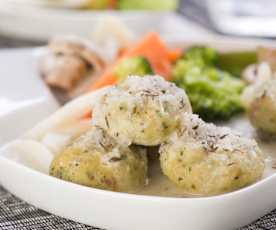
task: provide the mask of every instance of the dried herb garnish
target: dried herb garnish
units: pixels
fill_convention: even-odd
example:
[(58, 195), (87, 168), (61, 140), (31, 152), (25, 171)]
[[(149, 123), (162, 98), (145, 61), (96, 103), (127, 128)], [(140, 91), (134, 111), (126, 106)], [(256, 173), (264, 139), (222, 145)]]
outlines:
[(136, 114), (137, 112), (137, 106), (134, 106), (133, 111), (132, 109), (132, 114)]
[(210, 147), (210, 151), (213, 152), (215, 152), (218, 148), (218, 146), (212, 145)]
[(109, 123), (107, 116), (105, 116), (105, 119), (106, 125), (109, 129), (110, 128)]
[(100, 141), (99, 140), (99, 144), (104, 150), (105, 148), (104, 144)]
[(160, 95), (157, 93), (155, 93), (149, 90), (143, 90), (141, 95), (144, 96), (156, 97)]
[(181, 99), (180, 104), (181, 105), (180, 107), (182, 110), (185, 106), (185, 104), (184, 99)]
[(260, 98), (262, 98), (262, 99), (266, 97), (267, 95), (267, 91), (265, 89), (264, 91)]
[(163, 129), (168, 129), (169, 127), (164, 121), (162, 124)]
[(219, 137), (221, 138), (219, 139), (223, 139), (229, 135), (227, 134), (225, 134)]
[(127, 156), (123, 155), (119, 157), (113, 157), (108, 160), (111, 162), (117, 162), (122, 160), (126, 158), (126, 157)]

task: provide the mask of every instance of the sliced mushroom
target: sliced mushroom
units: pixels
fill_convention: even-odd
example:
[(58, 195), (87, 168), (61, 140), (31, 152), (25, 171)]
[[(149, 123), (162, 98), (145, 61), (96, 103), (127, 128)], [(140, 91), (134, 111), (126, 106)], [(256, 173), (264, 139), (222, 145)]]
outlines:
[(41, 69), (45, 77), (45, 82), (51, 86), (55, 86), (63, 89), (68, 90), (72, 89), (75, 84), (79, 81), (81, 77), (85, 74), (86, 70), (86, 63), (81, 59), (77, 57), (73, 56), (67, 56), (50, 54), (46, 56), (45, 55), (44, 62), (42, 69)]
[(84, 40), (78, 38), (72, 37), (66, 37), (64, 38), (55, 38), (49, 42), (48, 49), (48, 53), (42, 58), (40, 68), (41, 73), (47, 84), (53, 87), (61, 89), (69, 93), (74, 89), (81, 85), (83, 81), (89, 81), (95, 76), (99, 75), (99, 73), (103, 71), (105, 64), (103, 60), (98, 53), (96, 49), (92, 47), (90, 43)]
[(99, 56), (98, 52), (94, 46), (93, 48), (91, 44), (87, 41), (86, 40), (71, 36), (71, 37), (58, 38), (58, 37), (51, 40), (49, 44), (49, 49), (55, 54), (59, 54), (77, 56), (82, 59), (89, 65), (93, 66), (94, 71), (98, 72), (101, 71), (104, 66), (104, 62), (102, 58)]

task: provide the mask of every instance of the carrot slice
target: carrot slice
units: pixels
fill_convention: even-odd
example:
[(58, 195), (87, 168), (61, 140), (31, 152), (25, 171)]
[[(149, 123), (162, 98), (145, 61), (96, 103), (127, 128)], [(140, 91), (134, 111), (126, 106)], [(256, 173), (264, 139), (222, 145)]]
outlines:
[(168, 56), (167, 48), (163, 42), (162, 42), (157, 34), (151, 31), (148, 35), (135, 46), (126, 51), (125, 52), (122, 56), (122, 58), (124, 58), (136, 56), (142, 56), (146, 58), (150, 63), (155, 73), (160, 75), (168, 79), (170, 78), (171, 69), (171, 65)]
[(118, 50), (116, 60), (120, 59), (128, 49), (127, 47), (122, 47)]
[(117, 5), (117, 0), (110, 0), (109, 5), (110, 10), (111, 9), (115, 9)]
[(82, 115), (80, 119), (83, 120), (88, 120), (92, 118), (92, 111), (90, 111), (86, 112), (86, 113)]
[(158, 74), (162, 76), (167, 80), (170, 80), (171, 76), (171, 63), (168, 57), (168, 50), (164, 43), (160, 39), (156, 33), (152, 32), (148, 34), (132, 48), (122, 50), (119, 57), (110, 68), (106, 71), (104, 73), (97, 81), (93, 83), (89, 90), (95, 90), (105, 86), (115, 84), (117, 80), (115, 75), (113, 73), (114, 68), (118, 62), (125, 58), (133, 57), (138, 56), (142, 56), (146, 58), (150, 63), (153, 69), (154, 73)]
[(170, 49), (172, 50), (168, 50), (168, 58), (171, 63), (174, 63), (182, 54), (182, 50), (180, 49)]
[(105, 86), (112, 85), (116, 83), (117, 79), (115, 75), (113, 74), (111, 70), (107, 70), (97, 81), (93, 83), (89, 89), (89, 91), (91, 91), (96, 90)]

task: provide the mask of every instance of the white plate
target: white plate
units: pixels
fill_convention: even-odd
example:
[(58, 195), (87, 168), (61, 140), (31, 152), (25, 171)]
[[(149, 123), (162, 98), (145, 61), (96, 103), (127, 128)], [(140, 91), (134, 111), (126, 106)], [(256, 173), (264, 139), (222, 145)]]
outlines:
[[(82, 186), (57, 179), (48, 175), (47, 170), (51, 157), (45, 148), (36, 149), (37, 154), (33, 155), (28, 152), (18, 154), (17, 148), (6, 146), (0, 150), (0, 183), (11, 192), (20, 198), (42, 209), (57, 215), (83, 223), (111, 230), (139, 230), (143, 229), (174, 230), (222, 230), (235, 229), (251, 222), (272, 210), (276, 207), (276, 198), (275, 194), (276, 182), (276, 175), (274, 174), (253, 185), (237, 191), (222, 195), (202, 198), (172, 198), (135, 195), (106, 191)], [(37, 123), (38, 116), (45, 117), (45, 113), (40, 114), (41, 108), (32, 103), (6, 113), (0, 117), (0, 129), (4, 135), (7, 132), (21, 134), (27, 128), (18, 124), (25, 123), (29, 126)], [(9, 72), (10, 62), (5, 73), (17, 74), (14, 83), (18, 78), (18, 73), (15, 69), (21, 70), (21, 75), (29, 73), (31, 77), (34, 73), (31, 64), (35, 60), (31, 53), (27, 52), (15, 61), (12, 66), (17, 66)], [(236, 44), (219, 42), (219, 46), (226, 48), (231, 46), (242, 48)], [(32, 94), (38, 85), (34, 84), (26, 94)], [(241, 125), (233, 123), (232, 126), (240, 129)], [(19, 55), (16, 51), (11, 57)]]
[(32, 5), (46, 7), (50, 7), (75, 8), (81, 7), (85, 5), (89, 0), (60, 0), (56, 1), (46, 0), (5, 0), (5, 1), (13, 4), (28, 5)]
[[(17, 150), (19, 141), (16, 146), (9, 145), (1, 149), (0, 164), (0, 183), (11, 192), (20, 198), (46, 211), (78, 222), (111, 230), (139, 230), (143, 229), (174, 230), (183, 230), (183, 228), (191, 230), (214, 230), (235, 229), (251, 222), (272, 210), (276, 207), (276, 198), (275, 194), (276, 182), (276, 176), (275, 174), (255, 184), (240, 190), (230, 193), (213, 197), (197, 198), (172, 198), (135, 195), (106, 191), (82, 186), (57, 179), (48, 175), (47, 172), (52, 156), (46, 148), (42, 148), (38, 146), (36, 150), (22, 152)], [(10, 123), (9, 128), (14, 130), (17, 126), (14, 120), (21, 121), (23, 115), (29, 114), (25, 119), (29, 122), (37, 111), (31, 108), (17, 110), (13, 113), (5, 117), (5, 122)]]
[(94, 29), (104, 18), (112, 16), (120, 19), (125, 24), (135, 32), (135, 34), (140, 34), (150, 30), (160, 32), (163, 21), (170, 13), (154, 12), (149, 13), (141, 11), (134, 12), (136, 11), (127, 12), (107, 10), (103, 11), (88, 11), (74, 10), (38, 7), (27, 4), (26, 5), (20, 4), (15, 4), (12, 2), (5, 0), (0, 0), (0, 31), (5, 34), (12, 36), (20, 37), (35, 40), (47, 40), (53, 36), (63, 34), (72, 34), (87, 37), (91, 37)]

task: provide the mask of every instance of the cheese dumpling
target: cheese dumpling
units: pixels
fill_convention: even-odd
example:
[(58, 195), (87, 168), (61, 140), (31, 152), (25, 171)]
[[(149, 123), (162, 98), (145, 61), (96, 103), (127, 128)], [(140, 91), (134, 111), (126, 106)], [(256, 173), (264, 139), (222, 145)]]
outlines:
[(145, 151), (140, 147), (135, 146), (125, 147), (120, 145), (102, 129), (94, 126), (90, 131), (82, 135), (59, 153), (55, 157), (50, 167), (50, 175), (54, 176), (58, 178), (82, 185), (108, 190), (128, 192), (133, 191), (145, 185), (147, 180), (147, 159)]
[(191, 106), (188, 98), (184, 90), (176, 87), (175, 84), (167, 82), (161, 76), (146, 76), (142, 77), (132, 76), (127, 79), (116, 86), (109, 88), (98, 100), (93, 107), (93, 124), (101, 127), (107, 131), (112, 136), (116, 138), (122, 143), (126, 145), (133, 144), (148, 146), (153, 146), (161, 144), (173, 132), (178, 128), (180, 120), (180, 115), (184, 112), (192, 113)]

